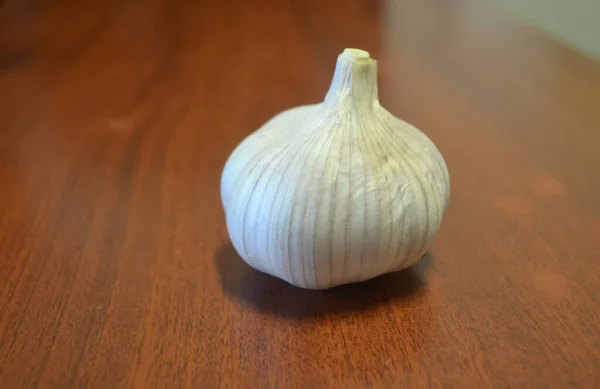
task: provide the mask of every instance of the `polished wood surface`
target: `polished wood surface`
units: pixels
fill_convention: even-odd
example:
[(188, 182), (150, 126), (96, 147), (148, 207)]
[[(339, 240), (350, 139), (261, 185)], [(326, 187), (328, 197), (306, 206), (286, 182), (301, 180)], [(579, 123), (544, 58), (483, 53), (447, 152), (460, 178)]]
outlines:
[[(0, 7), (0, 388), (600, 388), (600, 66), (473, 0), (395, 1), (393, 5), (364, 0), (255, 1), (113, 0), (4, 1)], [(363, 47), (379, 60), (381, 103), (397, 116), (418, 126), (434, 140), (448, 162), (452, 183), (450, 206), (432, 251), (414, 268), (361, 284), (321, 292), (304, 291), (250, 269), (234, 251), (228, 239), (219, 197), (220, 172), (228, 155), (243, 138), (277, 112), (296, 105), (320, 101), (326, 92), (338, 53), (345, 47)]]

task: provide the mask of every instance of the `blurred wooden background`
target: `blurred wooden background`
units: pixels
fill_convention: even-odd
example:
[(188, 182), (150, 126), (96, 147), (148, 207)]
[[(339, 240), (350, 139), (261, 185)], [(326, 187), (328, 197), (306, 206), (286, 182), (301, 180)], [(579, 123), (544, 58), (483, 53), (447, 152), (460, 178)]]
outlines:
[[(600, 66), (474, 0), (333, 1), (38, 0), (4, 1), (0, 7), (0, 388), (8, 388), (462, 388), (600, 388), (600, 250), (596, 244), (600, 236)], [(337, 55), (345, 46), (366, 49), (379, 61), (381, 103), (397, 116), (417, 126), (435, 141), (447, 160), (452, 180), (451, 204), (433, 250), (415, 268), (365, 283), (322, 292), (303, 291), (246, 267), (229, 243), (219, 197), (220, 170), (229, 154), (242, 139), (277, 112), (292, 106), (320, 101), (327, 90)]]

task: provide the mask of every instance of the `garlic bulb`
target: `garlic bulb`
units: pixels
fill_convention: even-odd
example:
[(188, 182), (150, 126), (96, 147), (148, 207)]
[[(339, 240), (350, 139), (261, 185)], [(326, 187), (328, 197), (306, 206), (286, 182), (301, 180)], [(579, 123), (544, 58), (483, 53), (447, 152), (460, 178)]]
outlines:
[(411, 125), (393, 116), (379, 104), (377, 92), (377, 65), (366, 50), (346, 49), (338, 58), (331, 86), (323, 102), (319, 104), (296, 107), (278, 114), (240, 143), (227, 160), (221, 177), (221, 195), (229, 234), (236, 251), (252, 267), (303, 288), (324, 289), (343, 284), (362, 281), (405, 268), (417, 262), (432, 244), (449, 200), (449, 175), (444, 159), (430, 139)]

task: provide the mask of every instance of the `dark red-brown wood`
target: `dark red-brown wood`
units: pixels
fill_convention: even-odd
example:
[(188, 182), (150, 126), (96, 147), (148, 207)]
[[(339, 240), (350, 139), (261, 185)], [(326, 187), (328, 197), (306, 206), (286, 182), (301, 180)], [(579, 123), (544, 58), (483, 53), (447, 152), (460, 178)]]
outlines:
[[(474, 0), (395, 1), (393, 5), (364, 0), (310, 1), (58, 0), (6, 0), (0, 6), (0, 388), (476, 388), (600, 388), (600, 66)], [(229, 244), (219, 197), (220, 170), (235, 145), (275, 113), (292, 106), (320, 101), (327, 90), (337, 54), (346, 46), (366, 49), (379, 60), (381, 105), (428, 133), (445, 156), (452, 178), (451, 204), (433, 249), (415, 268), (368, 282), (323, 292), (302, 291), (247, 267)]]

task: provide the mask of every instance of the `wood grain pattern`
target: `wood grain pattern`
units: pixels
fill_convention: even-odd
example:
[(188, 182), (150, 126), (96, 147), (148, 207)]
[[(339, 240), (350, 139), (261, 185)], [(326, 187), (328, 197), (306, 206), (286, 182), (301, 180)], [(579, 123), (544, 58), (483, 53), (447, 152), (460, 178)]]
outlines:
[[(310, 388), (459, 388), (600, 388), (599, 288), (600, 170), (600, 66), (473, 1), (401, 1), (379, 5), (369, 1), (214, 1), (21, 0), (0, 4), (0, 388)], [(432, 251), (412, 269), (365, 283), (323, 292), (303, 291), (249, 269), (235, 253), (228, 240), (219, 198), (219, 177), (226, 158), (238, 142), (275, 113), (289, 107), (323, 100), (337, 54), (345, 47), (362, 47), (378, 58), (381, 102), (393, 113), (427, 132), (445, 156), (453, 182), (450, 206)]]

